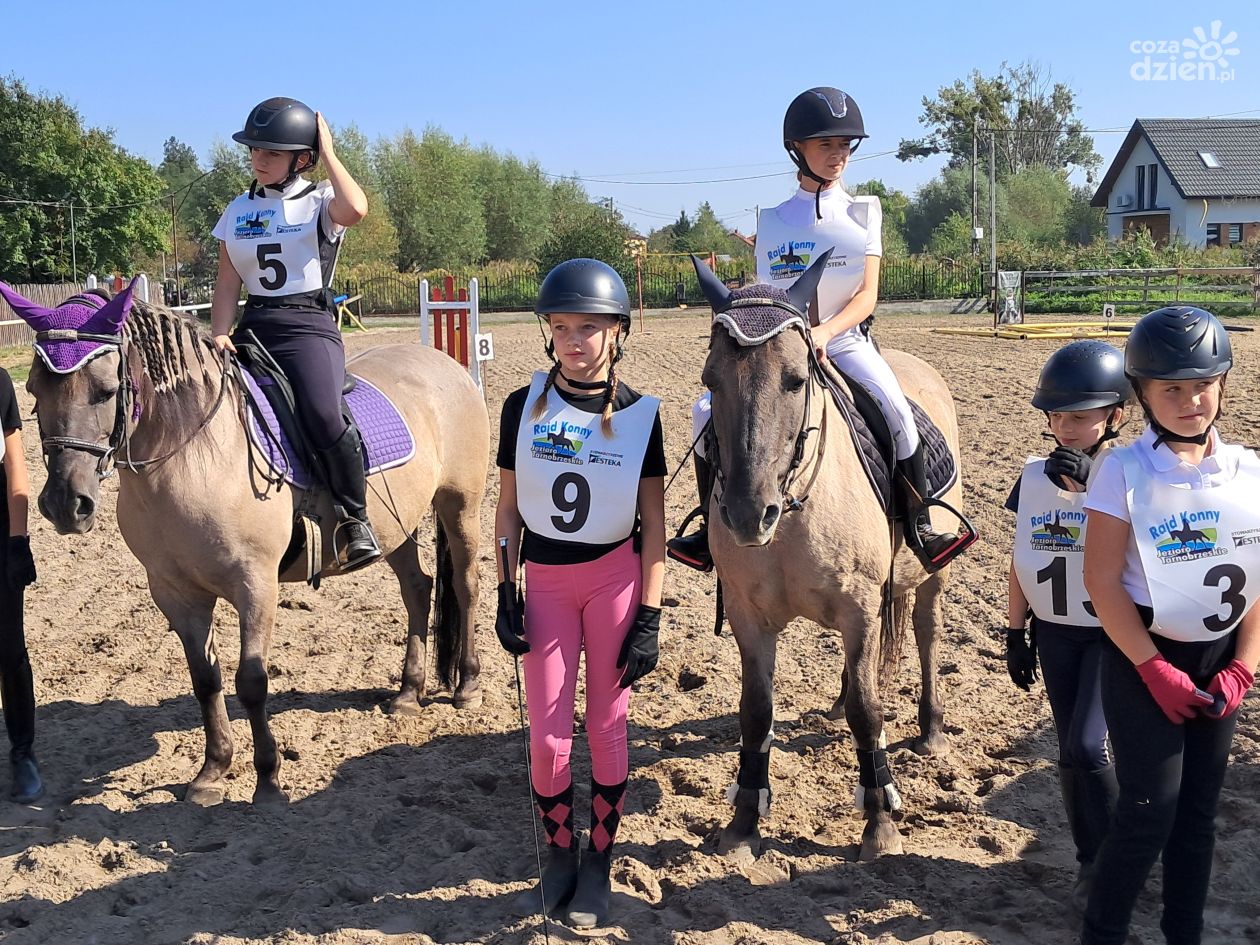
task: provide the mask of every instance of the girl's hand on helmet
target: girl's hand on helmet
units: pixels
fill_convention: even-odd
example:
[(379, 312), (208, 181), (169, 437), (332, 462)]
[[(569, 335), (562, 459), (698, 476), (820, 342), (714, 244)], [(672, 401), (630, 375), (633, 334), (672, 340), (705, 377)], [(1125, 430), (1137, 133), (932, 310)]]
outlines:
[(213, 341), (216, 351), (221, 352), (225, 350), (229, 351), (235, 354), (237, 350), (234, 345), (229, 335), (225, 334), (218, 334), (213, 337)]
[(317, 139), (319, 150), (321, 155), (329, 155), (334, 153), (333, 144), (333, 138), (329, 127), (321, 112), (316, 111), (317, 135)]

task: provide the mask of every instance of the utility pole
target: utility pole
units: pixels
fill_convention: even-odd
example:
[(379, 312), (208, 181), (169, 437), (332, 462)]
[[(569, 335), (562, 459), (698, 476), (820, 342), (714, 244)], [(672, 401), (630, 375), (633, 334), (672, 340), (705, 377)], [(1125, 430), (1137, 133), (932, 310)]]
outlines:
[(979, 242), (976, 232), (978, 226), (977, 183), (978, 143), (978, 112), (973, 116), (972, 135), (971, 181), (971, 246), (973, 258), (978, 257), (979, 249)]
[(73, 198), (71, 198), (69, 209), (72, 250), (72, 265), (73, 281), (78, 283), (77, 266), (76, 232), (75, 225)]
[(989, 133), (989, 159), (990, 241), (990, 266), (992, 282), (992, 296), (994, 317), (997, 317), (998, 284), (997, 265), (996, 195), (996, 179), (995, 134), (991, 127)]
[(175, 306), (182, 305), (181, 286), (178, 251), (175, 195), (172, 193), (170, 197), (171, 203), (171, 223), (175, 289)]

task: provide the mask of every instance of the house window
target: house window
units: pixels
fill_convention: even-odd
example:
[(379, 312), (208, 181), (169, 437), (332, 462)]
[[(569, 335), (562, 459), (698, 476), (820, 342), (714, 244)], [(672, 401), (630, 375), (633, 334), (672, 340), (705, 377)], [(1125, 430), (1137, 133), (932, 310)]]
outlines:
[(1217, 169), (1221, 167), (1218, 159), (1214, 152), (1199, 151), (1198, 154), (1205, 167), (1212, 169)]
[(1242, 223), (1228, 224), (1228, 235), (1229, 245), (1234, 245), (1242, 242)]
[(1153, 209), (1157, 207), (1158, 179), (1157, 164), (1150, 164), (1147, 169), (1149, 194), (1147, 203), (1149, 208)]
[(1221, 242), (1220, 237), (1220, 224), (1213, 223), (1207, 225), (1206, 236), (1206, 246), (1219, 246)]
[(1136, 208), (1138, 211), (1145, 209), (1145, 203), (1146, 185), (1145, 181), (1146, 175), (1146, 165), (1138, 165), (1136, 168), (1136, 185), (1135, 189), (1136, 197)]

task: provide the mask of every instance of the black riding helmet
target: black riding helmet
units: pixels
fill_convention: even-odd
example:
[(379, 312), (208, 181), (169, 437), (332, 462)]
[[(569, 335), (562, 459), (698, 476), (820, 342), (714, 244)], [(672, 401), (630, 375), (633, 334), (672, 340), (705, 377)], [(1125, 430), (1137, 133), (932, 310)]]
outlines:
[(1226, 329), (1215, 316), (1201, 308), (1183, 305), (1160, 308), (1142, 317), (1130, 332), (1125, 350), (1125, 373), (1132, 379), (1183, 380), (1209, 378), (1225, 374), (1232, 368), (1232, 348)]
[[(829, 87), (815, 87), (799, 94), (788, 107), (783, 124), (783, 144), (800, 172), (821, 185), (829, 183), (813, 172), (794, 142), (823, 137), (841, 137), (850, 139), (850, 153), (855, 152), (862, 139), (869, 137), (865, 131), (863, 119), (856, 102), (842, 91)], [(818, 202), (820, 195), (816, 200), (816, 215), (821, 218)]]
[(1041, 371), (1032, 402), (1034, 408), (1049, 412), (1069, 412), (1124, 405), (1131, 395), (1131, 385), (1125, 373), (1123, 352), (1111, 345), (1098, 340), (1080, 340), (1062, 347), (1047, 360)]
[[(1139, 380), (1204, 380), (1216, 377), (1224, 377), (1233, 365), (1232, 348), (1226, 329), (1214, 315), (1198, 307), (1181, 305), (1161, 308), (1142, 317), (1130, 332), (1125, 351), (1125, 369), (1148, 421), (1158, 435), (1157, 443), (1168, 440), (1201, 444), (1206, 443), (1211, 427), (1200, 435), (1189, 437), (1171, 432), (1158, 423), (1142, 395)], [(1220, 407), (1212, 422), (1213, 426), (1220, 415)]]
[(274, 97), (256, 105), (249, 115), (242, 130), (232, 135), (233, 140), (253, 148), (295, 152), (291, 159), (289, 176), (284, 183), (289, 183), (297, 173), (296, 166), (301, 151), (311, 151), (310, 168), (315, 165), (319, 157), (318, 126), (315, 112), (302, 102), (288, 97)]
[[(558, 313), (602, 314), (618, 318), (619, 330), (614, 363), (621, 358), (621, 339), (629, 335), (631, 327), (631, 308), (629, 295), (623, 280), (614, 268), (601, 261), (587, 258), (577, 258), (560, 263), (547, 274), (541, 285), (534, 309), (540, 324), (545, 316)], [(554, 360), (554, 344), (548, 339), (545, 344), (548, 355)]]

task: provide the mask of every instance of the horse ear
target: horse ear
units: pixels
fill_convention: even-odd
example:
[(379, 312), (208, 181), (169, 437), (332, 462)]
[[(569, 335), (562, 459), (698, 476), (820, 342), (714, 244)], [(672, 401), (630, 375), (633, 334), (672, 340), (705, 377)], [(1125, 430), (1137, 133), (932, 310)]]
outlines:
[(696, 272), (701, 290), (712, 309), (716, 312), (725, 308), (731, 297), (732, 293), (710, 268), (695, 255), (691, 254), (691, 259)]
[(83, 330), (105, 334), (119, 334), (126, 322), (134, 302), (134, 290), (139, 277), (137, 275), (126, 288), (111, 299), (89, 319), (82, 329)]
[(812, 301), (826, 266), (834, 249), (829, 249), (813, 261), (809, 267), (787, 291), (790, 300), (799, 311), (805, 312)]
[(37, 304), (27, 299), (6, 283), (0, 281), (0, 293), (20, 318), (37, 331), (47, 330), (50, 326), (52, 310), (48, 308)]

